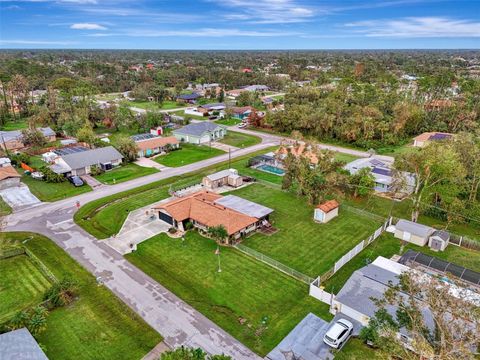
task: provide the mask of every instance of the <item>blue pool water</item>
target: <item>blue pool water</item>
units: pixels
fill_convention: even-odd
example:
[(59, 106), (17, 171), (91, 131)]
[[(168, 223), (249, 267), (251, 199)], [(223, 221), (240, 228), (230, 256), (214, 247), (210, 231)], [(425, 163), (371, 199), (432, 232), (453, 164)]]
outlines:
[(285, 174), (285, 172), (283, 169), (269, 165), (260, 165), (257, 169), (277, 175), (281, 176)]

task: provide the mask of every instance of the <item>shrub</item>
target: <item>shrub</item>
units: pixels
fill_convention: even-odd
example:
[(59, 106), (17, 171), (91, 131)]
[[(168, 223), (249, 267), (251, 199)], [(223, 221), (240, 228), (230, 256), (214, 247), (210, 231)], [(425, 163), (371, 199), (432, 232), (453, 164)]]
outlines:
[(168, 231), (171, 235), (172, 234), (176, 233), (177, 229), (173, 227), (170, 227)]
[(64, 182), (67, 180), (65, 176), (61, 174), (58, 174), (52, 171), (48, 166), (44, 165), (42, 166), (41, 166), (39, 170), (44, 176), (44, 181), (48, 182), (49, 183), (59, 183)]
[(43, 299), (49, 303), (52, 308), (64, 306), (72, 302), (75, 296), (77, 288), (77, 284), (74, 280), (68, 279), (63, 279), (63, 280), (51, 286), (44, 294)]

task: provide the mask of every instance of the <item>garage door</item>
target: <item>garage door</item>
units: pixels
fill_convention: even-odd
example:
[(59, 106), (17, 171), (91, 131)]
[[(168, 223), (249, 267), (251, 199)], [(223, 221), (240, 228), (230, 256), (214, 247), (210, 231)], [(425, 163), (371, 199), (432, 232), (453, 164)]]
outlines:
[(173, 225), (173, 218), (170, 216), (164, 213), (160, 212), (159, 213), (159, 219), (171, 225)]

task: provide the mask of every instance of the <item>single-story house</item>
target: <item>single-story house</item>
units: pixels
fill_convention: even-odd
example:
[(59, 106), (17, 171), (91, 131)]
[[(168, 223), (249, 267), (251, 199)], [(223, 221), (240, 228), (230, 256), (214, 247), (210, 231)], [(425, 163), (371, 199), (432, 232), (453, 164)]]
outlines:
[(424, 246), (428, 243), (430, 236), (436, 231), (432, 227), (410, 221), (401, 219), (397, 223), (395, 226), (394, 236), (399, 239), (412, 243), (419, 246)]
[[(373, 156), (369, 158), (359, 158), (347, 164), (344, 169), (349, 171), (351, 174), (355, 174), (363, 168), (370, 168), (370, 172), (374, 179), (375, 183), (374, 190), (378, 192), (387, 193), (394, 191), (395, 181), (391, 163)], [(413, 191), (415, 183), (415, 178), (413, 174), (406, 172), (402, 172), (402, 176), (404, 177), (404, 188), (402, 192), (409, 193)]]
[(237, 239), (255, 230), (267, 222), (269, 216), (273, 210), (258, 204), (233, 195), (224, 196), (207, 191), (202, 191), (180, 198), (155, 206), (154, 210), (158, 211), (159, 219), (184, 232), (185, 227), (188, 222), (200, 230), (207, 231), (209, 227), (219, 226), (222, 225), (228, 233), (229, 241)]
[(12, 187), (19, 186), (20, 184), (20, 180), (21, 176), (15, 169), (15, 168), (10, 165), (6, 166), (4, 166), (0, 167), (0, 189), (4, 189)]
[(249, 116), (251, 116), (250, 115), (254, 109), (253, 107), (249, 106), (245, 106), (243, 107), (232, 107), (232, 117), (241, 120), (243, 120)]
[(241, 88), (244, 89), (248, 91), (255, 92), (261, 92), (268, 91), (269, 89), (269, 87), (265, 85), (248, 85), (250, 86), (245, 86)]
[(247, 91), (249, 90), (243, 89), (234, 89), (226, 92), (226, 95), (230, 98), (235, 99), (243, 92)]
[(55, 163), (49, 167), (56, 173), (60, 174), (80, 176), (90, 174), (92, 167), (96, 166), (105, 171), (110, 170), (114, 167), (121, 164), (123, 157), (115, 148), (111, 146), (104, 147), (62, 155), (55, 159)]
[(243, 180), (242, 176), (238, 175), (238, 171), (235, 169), (229, 169), (227, 170), (219, 171), (219, 172), (205, 176), (202, 180), (202, 185), (209, 189), (215, 189), (219, 187), (225, 186), (227, 185), (235, 188), (240, 186), (243, 184)]
[(203, 144), (207, 143), (211, 141), (216, 141), (223, 138), (227, 132), (226, 127), (207, 121), (202, 122), (193, 123), (183, 127), (179, 129), (173, 130), (172, 134), (180, 141), (193, 144)]
[(0, 359), (5, 360), (49, 360), (39, 345), (29, 331), (25, 327), (20, 329), (14, 330), (0, 335)]
[(189, 94), (182, 94), (180, 95), (175, 99), (179, 102), (189, 103), (193, 104), (195, 103), (197, 99), (201, 97), (201, 95), (197, 93), (193, 93)]
[(138, 150), (138, 155), (141, 159), (141, 157), (150, 156), (164, 152), (169, 149), (174, 149), (179, 148), (179, 141), (176, 137), (172, 136), (166, 137), (153, 136), (148, 138), (134, 140), (137, 146)]
[(208, 104), (200, 105), (199, 108), (208, 110), (209, 112), (225, 110), (226, 106), (225, 103), (210, 103)]
[(325, 223), (329, 222), (329, 221), (338, 216), (339, 204), (336, 200), (329, 200), (317, 206), (314, 210), (314, 220), (318, 222)]
[(449, 243), (450, 238), (450, 234), (446, 231), (442, 230), (437, 230), (433, 232), (433, 233), (430, 237), (428, 243), (428, 245), (432, 250), (437, 251), (444, 251), (448, 245)]
[(414, 140), (413, 145), (415, 147), (423, 147), (425, 146), (429, 143), (433, 141), (439, 141), (452, 139), (454, 135), (450, 133), (436, 132), (426, 132), (419, 135), (412, 140)]
[(10, 166), (11, 165), (11, 161), (10, 159), (6, 157), (2, 157), (1, 159), (0, 157), (0, 167)]
[[(0, 145), (2, 149), (11, 150), (19, 150), (24, 149), (25, 145), (23, 141), (23, 135), (21, 130), (15, 130), (13, 131), (0, 131)], [(42, 128), (37, 128), (38, 131), (41, 132), (48, 142), (56, 141), (56, 133), (49, 127)]]

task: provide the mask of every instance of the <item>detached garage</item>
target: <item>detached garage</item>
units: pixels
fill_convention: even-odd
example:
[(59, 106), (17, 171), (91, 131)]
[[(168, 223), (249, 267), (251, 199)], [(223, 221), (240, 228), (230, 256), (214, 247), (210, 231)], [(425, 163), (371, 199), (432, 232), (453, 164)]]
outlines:
[(425, 225), (402, 219), (403, 220), (399, 220), (395, 226), (394, 236), (399, 239), (412, 243), (419, 246), (425, 246), (428, 242), (430, 237), (435, 231), (435, 229), (431, 227)]

